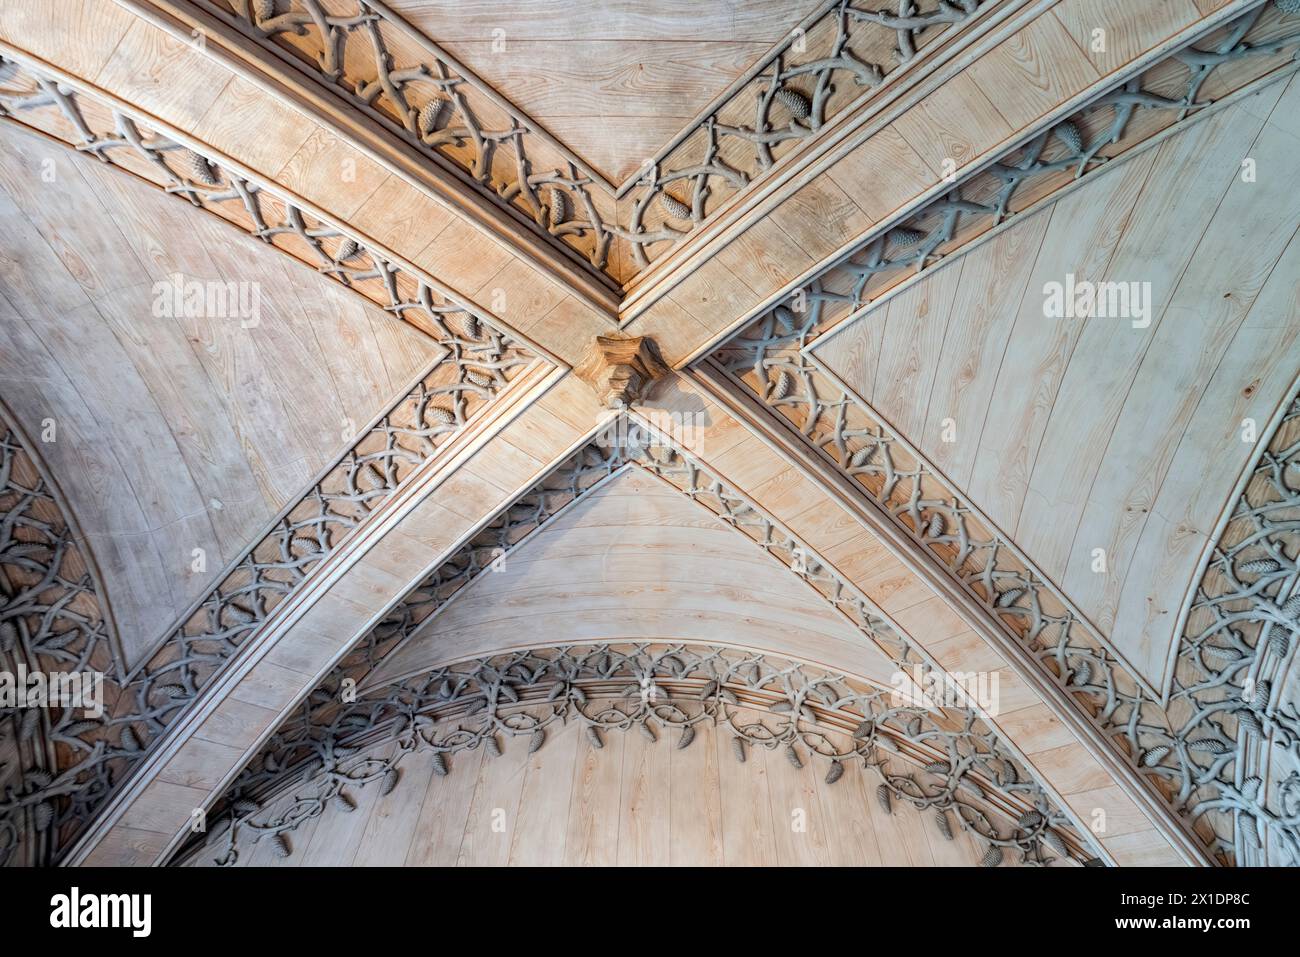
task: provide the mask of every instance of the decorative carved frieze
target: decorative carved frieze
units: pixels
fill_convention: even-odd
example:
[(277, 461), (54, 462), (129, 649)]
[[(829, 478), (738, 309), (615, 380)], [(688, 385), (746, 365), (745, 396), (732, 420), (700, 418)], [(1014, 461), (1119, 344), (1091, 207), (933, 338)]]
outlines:
[(653, 341), (646, 337), (619, 337), (597, 336), (591, 344), (583, 360), (574, 370), (576, 375), (593, 388), (603, 406), (613, 409), (623, 409), (644, 400), (655, 382), (670, 373), (670, 369), (661, 359)]
[(877, 775), (876, 799), (887, 814), (904, 804), (926, 814), (940, 835), (951, 840), (957, 827), (972, 834), (985, 848), (982, 863), (1042, 865), (1064, 858), (1088, 862), (1093, 854), (1046, 795), (969, 710), (960, 715), (896, 703), (889, 692), (788, 660), (708, 646), (634, 643), (536, 649), (449, 665), (344, 705), (336, 695), (312, 713), (309, 724), (288, 723), (248, 767), (210, 821), (209, 833), (178, 854), (178, 859), (202, 852), (229, 866), (255, 841), (271, 841), (283, 857), (293, 853), (293, 832), (332, 805), (352, 810), (357, 789), (377, 786), (385, 794), (402, 785), (402, 765), (412, 755), (427, 755), (437, 775), (454, 773), (457, 753), (481, 749), (497, 758), (514, 738), (531, 753), (542, 749), (556, 724), (578, 723), (594, 748), (602, 749), (609, 734), (634, 730), (648, 736), (672, 735), (678, 750), (690, 747), (702, 722), (712, 723), (730, 738), (733, 758), (745, 764), (752, 749), (779, 751), (796, 769), (814, 761), (829, 786), (839, 780), (847, 761), (861, 761)]
[(645, 269), (693, 232), (723, 204), (769, 172), (781, 158), (822, 131), (833, 120), (853, 110), (915, 60), (922, 48), (951, 30), (958, 30), (995, 4), (985, 0), (899, 0), (894, 11), (843, 0), (806, 28), (795, 31), (763, 61), (755, 75), (717, 108), (674, 139), (672, 146), (652, 160), (620, 193), (627, 210), (621, 233), (628, 239), (637, 268)]
[[(103, 591), (66, 507), (33, 458), (8, 413), (0, 405), (0, 669), (15, 682), (19, 668), (44, 675), (114, 673), (116, 640), (102, 599)], [(0, 866), (49, 863), (96, 807), (99, 797), (112, 786), (107, 764), (94, 760), (103, 749), (86, 738), (84, 711), (71, 707), (29, 706), (0, 706)]]
[[(283, 724), (265, 752), (254, 761), (228, 792), (223, 806), (240, 819), (252, 810), (247, 798), (267, 780), (266, 755), (271, 754), (272, 777), (288, 766), (299, 769), (298, 758), (314, 761), (318, 741), (333, 750), (338, 743), (336, 732), (360, 731), (362, 720), (377, 724), (390, 717), (390, 706), (410, 718), (411, 689), (433, 690), (426, 677), (399, 686), (374, 689), (357, 703), (362, 711), (339, 710), (340, 690), (346, 680), (361, 687), (382, 661), (476, 577), (614, 471), (628, 466), (643, 468), (670, 483), (811, 585), (900, 667), (927, 669), (923, 656), (866, 600), (807, 547), (707, 468), (642, 426), (623, 422), (582, 448), (502, 511), (480, 532), (402, 598)], [(924, 745), (932, 734), (956, 733), (953, 746), (968, 757), (982, 751), (996, 757), (1003, 772), (985, 777), (981, 794), (999, 789), (1009, 798), (1023, 789), (1034, 796), (1017, 813), (1034, 809), (1059, 830), (1065, 816), (1039, 805), (1048, 798), (972, 708), (948, 708), (943, 710), (946, 731), (925, 730), (926, 719), (910, 712), (890, 734), (901, 745)], [(893, 782), (904, 799), (928, 801), (930, 792)], [(310, 799), (286, 820), (294, 822), (318, 812)], [(330, 779), (344, 787), (350, 779), (335, 768)], [(923, 763), (946, 759), (947, 743)], [(329, 751), (341, 758), (352, 752)], [(270, 827), (277, 834), (283, 821)], [(859, 722), (870, 714), (859, 710)]]
[[(868, 406), (843, 390), (802, 350), (758, 346), (746, 354), (729, 348), (726, 367), (736, 381), (784, 417), (810, 444), (858, 484), (868, 499), (984, 608), (991, 622), (1011, 636), (1112, 742), (1116, 750), (1191, 827), (1210, 853), (1224, 864), (1239, 862), (1241, 843), (1235, 819), (1247, 818), (1261, 841), (1272, 841), (1284, 864), (1300, 862), (1300, 772), (1270, 794), (1235, 760), (1240, 748), (1262, 747), (1265, 738), (1293, 757), (1300, 732), (1294, 701), (1284, 705), (1258, 677), (1274, 673), (1290, 651), (1289, 632), (1300, 630), (1300, 599), (1287, 605), (1300, 537), (1290, 519), (1300, 466), (1291, 467), (1298, 446), (1270, 447), (1260, 468), (1274, 480), (1258, 505), (1242, 505), (1240, 519), (1257, 522), (1256, 536), (1269, 541), (1232, 546), (1218, 565), (1244, 551), (1249, 559), (1234, 572), (1205, 586), (1191, 626), (1205, 629), (1181, 644), (1168, 706), (1135, 679), (1082, 614), (975, 505), (956, 491), (936, 468)], [(765, 325), (769, 344), (783, 337), (771, 316)], [(1244, 609), (1231, 604), (1249, 595), (1257, 600)], [(1254, 645), (1244, 633), (1257, 631)], [(1295, 442), (1290, 428), (1284, 442)]]
[(960, 29), (993, 4), (987, 0), (899, 0), (896, 12), (868, 8), (843, 0), (806, 27), (792, 32), (719, 107), (684, 131), (617, 190), (456, 59), (381, 3), (358, 0), (329, 4), (316, 0), (198, 0), (199, 4), (258, 43), (289, 56), (354, 105), (376, 118), (419, 150), (462, 171), (476, 185), (620, 282), (626, 281), (686, 237), (727, 200), (772, 169), (780, 158), (822, 131), (833, 120), (859, 106), (948, 31)]
[[(1171, 708), (1178, 715), (1180, 735), (1167, 746), (1179, 751), (1189, 770), (1172, 778), (1187, 795), (1188, 814), (1209, 819), (1225, 842), (1234, 838), (1236, 859), (1246, 865), (1300, 864), (1300, 685), (1294, 672), (1296, 649), (1300, 639), (1300, 406), (1294, 390), (1285, 412), (1248, 473), (1243, 490), (1224, 516), (1215, 546), (1184, 611)], [(1159, 769), (1167, 766), (1167, 755), (1150, 749), (1143, 759)]]
[(616, 236), (613, 190), (607, 182), (449, 54), (379, 3), (362, 0), (328, 3), (315, 0), (201, 0), (199, 4), (261, 44), (290, 55), (351, 104), (380, 121), (426, 155), (452, 169), (546, 235), (571, 248), (597, 270), (613, 269), (612, 245)]
[[(1300, 46), (1300, 15), (1265, 4), (1184, 48), (1098, 98), (899, 221), (871, 234), (837, 261), (828, 265), (779, 303), (761, 313), (719, 351), (723, 361), (732, 366), (781, 348), (805, 347), (844, 318), (871, 302), (910, 275), (929, 270), (988, 232), (1042, 203), (1050, 194), (1096, 172), (1170, 128), (1190, 121), (1215, 103), (1259, 79), (1255, 73), (1227, 72), (1257, 58), (1267, 79), (1295, 71), (1294, 54)], [(1202, 95), (1208, 83), (1216, 95)]]
[[(57, 821), (70, 820), (57, 842), (46, 843), (44, 863), (53, 862), (143, 758), (149, 748), (268, 617), (415, 470), (492, 401), (530, 364), (540, 361), (475, 310), (452, 301), (337, 228), (285, 202), (260, 185), (236, 176), (214, 161), (150, 131), (130, 117), (15, 60), (0, 60), (0, 116), (20, 121), (101, 160), (138, 175), (316, 266), (318, 272), (356, 291), (434, 338), (444, 351), (417, 384), (363, 431), (332, 469), (278, 517), (273, 528), (235, 561), (212, 589), (184, 615), (148, 659), (128, 675), (122, 667), (105, 668), (112, 707), (102, 719), (78, 724), (75, 745), (60, 741), (57, 781), (78, 781), (76, 796), (65, 787), (54, 791)], [(94, 649), (87, 653), (104, 660), (107, 654)]]
[(498, 381), (495, 364), (527, 356), (525, 349), (495, 328), (491, 318), (477, 307), (433, 286), (368, 246), (344, 228), (325, 221), (277, 194), (274, 189), (228, 170), (217, 161), (151, 130), (147, 125), (82, 88), (50, 77), (36, 65), (0, 56), (0, 117), (34, 130), (144, 180), (236, 226), (368, 299), (386, 312), (408, 322), (453, 350), (464, 381), (479, 390)]

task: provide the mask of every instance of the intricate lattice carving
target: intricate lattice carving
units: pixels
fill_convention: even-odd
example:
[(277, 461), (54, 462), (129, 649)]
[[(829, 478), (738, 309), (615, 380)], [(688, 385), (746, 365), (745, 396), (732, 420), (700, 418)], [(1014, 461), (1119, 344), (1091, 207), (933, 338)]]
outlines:
[(326, 4), (317, 0), (280, 0), (261, 4), (244, 0), (215, 0), (201, 4), (254, 39), (291, 53), (351, 103), (381, 121), (426, 155), (438, 158), (546, 234), (579, 252), (597, 270), (610, 266), (614, 206), (612, 188), (579, 159), (538, 128), (536, 124), (438, 46), (379, 4), (360, 0)]
[[(757, 318), (724, 349), (727, 363), (761, 366), (767, 353), (805, 346), (847, 316), (866, 305), (912, 274), (931, 269), (978, 237), (1029, 209), (1049, 194), (1100, 169), (1172, 125), (1184, 121), (1265, 73), (1295, 69), (1286, 65), (1300, 46), (1300, 15), (1287, 15), (1272, 7), (1261, 5), (1210, 36), (1181, 50), (1079, 110), (882, 232), (878, 231)], [(1242, 71), (1243, 60), (1259, 59), (1259, 71)], [(1213, 80), (1214, 96), (1202, 95)]]
[(337, 685), (306, 722), (289, 722), (244, 772), (213, 818), (207, 845), (223, 864), (235, 863), (241, 847), (258, 840), (273, 840), (283, 855), (292, 853), (292, 831), (334, 803), (351, 809), (356, 788), (378, 784), (386, 794), (400, 784), (402, 762), (411, 754), (429, 754), (436, 774), (450, 774), (456, 753), (481, 748), (496, 757), (510, 738), (525, 738), (530, 752), (543, 748), (552, 724), (577, 722), (597, 748), (611, 732), (635, 729), (646, 735), (675, 734), (678, 749), (690, 746), (702, 721), (720, 725), (732, 740), (732, 753), (743, 762), (751, 748), (778, 750), (799, 769), (810, 759), (825, 765), (828, 784), (838, 781), (845, 761), (861, 760), (878, 775), (877, 798), (888, 813), (897, 801), (929, 813), (941, 834), (950, 838), (955, 825), (975, 835), (986, 846), (983, 863), (1045, 864), (1061, 856), (1086, 861), (1093, 856), (1066, 818), (974, 715), (898, 705), (887, 692), (786, 660), (711, 647), (637, 644), (555, 648), (512, 653), (443, 667), (349, 704), (338, 705)]
[[(69, 775), (84, 784), (84, 795), (76, 798), (77, 822), (83, 825), (231, 655), (349, 534), (415, 470), (536, 359), (475, 311), (452, 302), (343, 232), (276, 198), (261, 186), (232, 174), (217, 163), (144, 128), (133, 119), (13, 61), (0, 61), (8, 75), (0, 79), (0, 113), (64, 140), (81, 151), (145, 177), (201, 208), (240, 224), (262, 239), (316, 264), (318, 271), (377, 302), (387, 311), (418, 326), (437, 341), (444, 352), (414, 387), (365, 430), (332, 469), (277, 519), (272, 530), (243, 554), (210, 592), (185, 614), (151, 657), (126, 680), (120, 670), (110, 670), (112, 707), (103, 719), (81, 728), (76, 746), (60, 742), (60, 780)], [(58, 792), (60, 815), (67, 813), (66, 792)]]
[[(103, 673), (113, 669), (115, 640), (100, 599), (102, 592), (65, 508), (35, 462), (4, 409), (0, 407), (0, 670), (14, 676), (21, 664), (28, 672)], [(98, 766), (68, 768), (67, 752), (84, 755), (98, 749), (83, 740), (79, 727), (85, 720), (76, 708), (0, 708), (0, 865), (47, 863), (95, 805), (97, 796), (109, 787), (106, 768)]]
[[(593, 265), (623, 282), (686, 236), (733, 194), (760, 177), (797, 144), (818, 134), (832, 119), (857, 106), (917, 58), (921, 49), (950, 29), (959, 29), (977, 14), (983, 0), (898, 0), (896, 12), (863, 9), (843, 0), (805, 30), (796, 31), (762, 63), (756, 76), (644, 166), (621, 190), (617, 210), (613, 187), (440, 47), (380, 3), (358, 0), (329, 4), (316, 0), (280, 0), (263, 4), (242, 0), (200, 0), (201, 4), (254, 39), (290, 53), (351, 102), (383, 122), (418, 149), (446, 161), (541, 230), (579, 251)], [(615, 254), (618, 244), (626, 244), (631, 255)]]
[(644, 269), (692, 232), (730, 198), (770, 171), (781, 157), (821, 131), (833, 119), (858, 106), (916, 58), (921, 47), (972, 20), (980, 9), (994, 5), (980, 0), (898, 0), (896, 12), (873, 10), (842, 0), (805, 31), (793, 32), (784, 44), (767, 58), (755, 76), (717, 109), (702, 119), (671, 149), (643, 168), (628, 196), (627, 218), (620, 232), (629, 242), (636, 265)]
[[(608, 435), (587, 444), (494, 518), (483, 530), (405, 596), (283, 724), (270, 750), (305, 747), (305, 741), (330, 738), (332, 727), (347, 732), (360, 729), (353, 711), (338, 712), (339, 691), (345, 680), (361, 686), (387, 656), (466, 585), (517, 544), (618, 469), (630, 466), (643, 468), (669, 482), (813, 586), (898, 665), (926, 667), (922, 657), (873, 606), (816, 557), (814, 552), (702, 465), (641, 426), (623, 423), (612, 428)], [(945, 709), (949, 719), (957, 723), (947, 730), (979, 737), (1008, 767), (1017, 764), (972, 709)], [(264, 769), (264, 754), (230, 791), (228, 806), (234, 808)], [(908, 800), (926, 802), (934, 795), (920, 784), (904, 784), (902, 779), (885, 781)], [(412, 688), (423, 687), (421, 679), (400, 687), (376, 690), (367, 701), (401, 700)], [(1016, 765), (1015, 778), (990, 777), (996, 785), (1029, 787), (1042, 793), (1023, 767)], [(285, 769), (284, 755), (274, 755), (271, 768)], [(308, 816), (319, 812), (308, 798)], [(916, 729), (908, 722), (903, 729), (913, 735)], [(1055, 810), (1048, 817), (1063, 820)]]
[(1300, 864), (1300, 693), (1293, 671), (1300, 617), (1300, 399), (1293, 397), (1279, 424), (1254, 465), (1243, 492), (1229, 510), (1204, 574), (1188, 601), (1170, 705), (1187, 716), (1182, 741), (1186, 743), (1186, 760), (1195, 765), (1194, 790), (1188, 797), (1189, 813), (1212, 819), (1220, 833), (1235, 835), (1238, 859), (1247, 864)]
[[(791, 333), (780, 327), (781, 318), (770, 316), (743, 349), (728, 349), (722, 357), (738, 382), (784, 416), (815, 447), (862, 487), (870, 500), (984, 607), (990, 618), (1017, 640), (1178, 814), (1187, 817), (1210, 852), (1224, 863), (1235, 862), (1233, 814), (1250, 817), (1261, 831), (1269, 833), (1291, 861), (1300, 861), (1297, 848), (1300, 775), (1277, 792), (1274, 808), (1266, 807), (1264, 791), (1236, 764), (1237, 742), (1257, 725), (1291, 753), (1295, 748), (1295, 712), (1281, 710), (1263, 685), (1234, 700), (1232, 687), (1266, 666), (1266, 653), (1286, 654), (1282, 636), (1271, 631), (1256, 654), (1239, 635), (1203, 654), (1199, 645), (1215, 635), (1241, 632), (1246, 621), (1296, 629), (1300, 600), (1285, 608), (1272, 599), (1226, 616), (1191, 646), (1183, 644), (1169, 707), (1135, 680), (1081, 613), (976, 506), (959, 494), (929, 462), (864, 403), (839, 388), (803, 350), (772, 347)], [(1249, 587), (1224, 590), (1225, 608), (1246, 593), (1288, 596), (1291, 591), (1271, 587), (1295, 568), (1270, 553), (1279, 570), (1249, 577)], [(1277, 534), (1291, 533), (1293, 527), (1278, 519)], [(1228, 733), (1233, 721), (1246, 730)], [(1208, 667), (1213, 656), (1220, 658), (1219, 667)]]

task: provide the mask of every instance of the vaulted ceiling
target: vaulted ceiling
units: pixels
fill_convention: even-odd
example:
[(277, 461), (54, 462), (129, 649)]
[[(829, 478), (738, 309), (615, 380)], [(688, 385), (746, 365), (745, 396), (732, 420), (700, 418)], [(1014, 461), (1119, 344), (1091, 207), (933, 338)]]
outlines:
[(1300, 273), (1295, 194), (1300, 13), (1290, 1), (921, 0), (900, 14), (861, 3), (452, 3), (439, 0), (16, 0), (0, 12), (0, 515), (0, 669), (104, 674), (104, 714), (69, 706), (0, 709), (0, 858), (9, 864), (1290, 864), (1300, 859), (1300, 593)]

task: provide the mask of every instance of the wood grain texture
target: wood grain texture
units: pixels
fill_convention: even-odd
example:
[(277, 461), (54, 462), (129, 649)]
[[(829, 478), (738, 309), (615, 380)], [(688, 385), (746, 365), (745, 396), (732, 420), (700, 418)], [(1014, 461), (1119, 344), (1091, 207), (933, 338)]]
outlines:
[(710, 0), (701, 4), (679, 0), (651, 4), (629, 0), (606, 0), (578, 5), (541, 1), (507, 7), (487, 2), (461, 3), (454, 0), (395, 0), (390, 6), (409, 23), (441, 45), (609, 179), (621, 183), (806, 16), (822, 4), (817, 0)]
[[(103, 572), (126, 652), (131, 662), (160, 637), (190, 601), (206, 591), (222, 568), (416, 375), (442, 352), (432, 340), (238, 232), (95, 162), (5, 125), (0, 131), (0, 199), (9, 236), (0, 273), (1, 394), (34, 436), (52, 420), (56, 438), (41, 449), (61, 481)], [(245, 305), (216, 315), (159, 314), (156, 285), (177, 274), (186, 281), (247, 283)], [(202, 567), (197, 569), (194, 549), (203, 549)]]
[[(1166, 682), (1175, 620), (1203, 548), (1252, 445), (1242, 440), (1242, 420), (1266, 422), (1300, 366), (1294, 232), (1300, 213), (1283, 156), (1294, 131), (1300, 91), (1294, 82), (1272, 85), (1094, 180), (883, 302), (817, 348), (816, 355), (908, 437), (1071, 598), (1143, 680), (1158, 688)], [(1069, 273), (1078, 281), (1149, 283), (1150, 325), (1133, 316), (1054, 318), (1043, 314), (1047, 283), (1064, 283)], [(914, 302), (941, 299), (954, 280), (960, 284), (951, 309), (931, 316), (893, 348), (886, 337), (900, 311), (919, 319)], [(908, 376), (929, 399), (922, 428), (914, 426), (924, 401), (913, 389), (881, 390), (893, 376)], [(1240, 176), (1245, 158), (1273, 171), (1249, 183)], [(946, 324), (942, 348), (924, 349), (925, 338)], [(1094, 571), (1095, 549), (1105, 549), (1106, 571)], [(943, 419), (956, 426), (953, 442), (942, 438)]]
[(729, 643), (792, 654), (887, 684), (895, 668), (813, 590), (771, 559), (743, 535), (724, 526), (705, 510), (642, 472), (624, 473), (589, 495), (507, 556), (501, 571), (482, 576), (387, 659), (372, 681), (380, 682), (445, 661), (537, 644), (542, 635), (564, 640), (666, 636)]

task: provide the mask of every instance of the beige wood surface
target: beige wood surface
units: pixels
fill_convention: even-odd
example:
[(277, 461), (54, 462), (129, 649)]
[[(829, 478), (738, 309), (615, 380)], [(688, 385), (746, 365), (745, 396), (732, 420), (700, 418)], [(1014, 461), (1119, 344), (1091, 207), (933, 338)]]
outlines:
[(389, 5), (406, 20), (441, 45), (610, 180), (619, 184), (661, 149), (707, 105), (822, 2), (818, 0), (666, 0), (604, 0), (581, 4), (546, 1), (511, 5), (453, 0), (394, 0)]
[[(351, 444), (357, 434), (443, 353), (433, 340), (283, 256), (269, 255), (253, 239), (95, 161), (7, 125), (0, 127), (0, 203), (8, 232), (0, 268), (0, 395), (35, 437), (52, 421), (55, 438), (40, 449), (61, 482), (101, 569), (130, 663), (162, 637), (190, 602), (206, 592), (225, 565), (249, 545), (277, 511), (301, 495), (313, 476)], [(243, 283), (244, 306), (216, 314), (159, 314), (157, 283), (170, 290), (174, 274), (187, 283)], [(202, 568), (197, 571), (195, 549), (202, 549)]]
[(887, 688), (895, 667), (819, 595), (741, 534), (654, 477), (637, 469), (620, 474), (566, 511), (505, 557), (500, 570), (483, 575), (390, 656), (367, 684), (381, 685), (448, 661), (548, 643), (630, 638), (720, 641), (758, 650), (782, 653), (869, 679)]
[[(882, 303), (816, 348), (815, 355), (916, 445), (1057, 583), (1150, 685), (1164, 688), (1179, 610), (1203, 549), (1254, 442), (1243, 440), (1243, 420), (1266, 423), (1300, 367), (1295, 228), (1300, 207), (1283, 159), (1297, 132), (1300, 84), (1273, 86), (1095, 180)], [(1053, 318), (1044, 315), (1045, 283), (1064, 282), (1068, 273), (1078, 280), (1150, 283), (1150, 327), (1136, 329), (1129, 317)], [(1241, 164), (1249, 157), (1260, 171), (1255, 182), (1243, 181)], [(1105, 548), (1108, 571), (1093, 571), (1096, 548)], [(944, 441), (945, 421), (955, 429), (955, 440)]]

